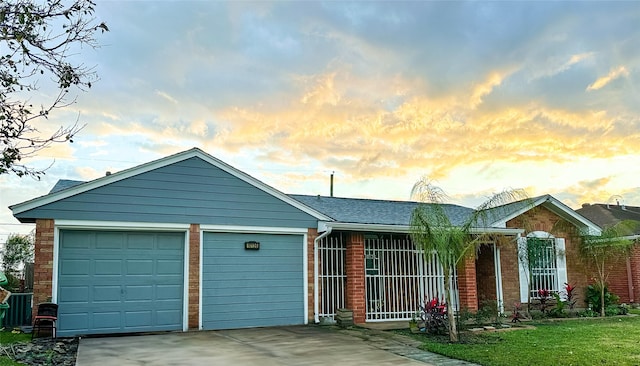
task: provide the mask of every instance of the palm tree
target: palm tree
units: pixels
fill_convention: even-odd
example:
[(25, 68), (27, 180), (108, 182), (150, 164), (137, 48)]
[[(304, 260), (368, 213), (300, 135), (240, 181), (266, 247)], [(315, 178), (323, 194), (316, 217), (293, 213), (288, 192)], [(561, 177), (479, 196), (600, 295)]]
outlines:
[(600, 316), (605, 317), (605, 290), (609, 274), (615, 261), (628, 256), (637, 239), (637, 235), (634, 235), (640, 226), (640, 222), (632, 220), (625, 220), (614, 225), (603, 229), (601, 235), (597, 236), (586, 233), (580, 233), (580, 253), (582, 258), (588, 266), (595, 269), (596, 273), (595, 282), (600, 291)]
[[(479, 245), (487, 240), (489, 235), (488, 230), (484, 230), (493, 220), (500, 215), (506, 204), (521, 201), (526, 205), (528, 199), (526, 193), (522, 190), (506, 190), (492, 196), (470, 213), (462, 224), (458, 223), (454, 224), (446, 211), (446, 205), (447, 197), (443, 190), (432, 184), (428, 178), (424, 177), (415, 183), (411, 192), (411, 198), (419, 202), (411, 215), (410, 234), (414, 245), (423, 249), (426, 261), (432, 253), (436, 253), (443, 270), (445, 299), (451, 299), (451, 286), (449, 281), (455, 269), (467, 256), (475, 254)], [(453, 343), (458, 341), (458, 333), (453, 310), (451, 306), (447, 306), (450, 339)]]

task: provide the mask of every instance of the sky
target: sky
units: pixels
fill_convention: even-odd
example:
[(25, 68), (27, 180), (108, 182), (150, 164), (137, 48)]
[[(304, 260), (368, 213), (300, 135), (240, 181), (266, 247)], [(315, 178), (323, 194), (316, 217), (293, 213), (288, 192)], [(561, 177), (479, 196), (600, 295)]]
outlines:
[[(78, 122), (86, 125), (71, 144), (56, 144), (26, 162), (36, 168), (48, 168), (42, 180), (0, 175), (0, 242), (10, 233), (28, 233), (34, 226), (19, 224), (7, 207), (48, 193), (58, 179), (90, 180), (197, 146), (204, 151), (285, 193), (329, 195), (329, 174), (335, 173), (334, 195), (344, 197), (408, 200), (413, 184), (425, 175), (448, 194), (451, 202), (474, 208), (495, 192), (523, 187), (532, 196), (550, 194), (576, 209), (583, 203), (619, 202), (640, 207), (640, 2), (504, 2), (366, 1), (350, 2), (276, 1), (98, 1), (95, 20), (106, 23), (111, 31), (96, 35), (100, 48), (83, 47), (73, 57), (96, 71), (100, 78), (87, 92), (75, 91), (76, 102), (35, 125), (43, 133)], [(44, 86), (38, 96), (49, 97)]]

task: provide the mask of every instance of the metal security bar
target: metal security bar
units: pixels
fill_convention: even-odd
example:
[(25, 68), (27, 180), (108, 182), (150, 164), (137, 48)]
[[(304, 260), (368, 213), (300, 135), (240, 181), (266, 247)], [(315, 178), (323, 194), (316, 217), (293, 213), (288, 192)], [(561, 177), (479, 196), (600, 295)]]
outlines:
[[(408, 320), (419, 310), (419, 306), (427, 299), (438, 298), (444, 302), (444, 273), (435, 253), (431, 255), (426, 260), (422, 250), (415, 247), (407, 236), (381, 235), (366, 235), (365, 243), (366, 315), (367, 321), (377, 321)], [(458, 295), (455, 272), (451, 288), (453, 300), (445, 302), (453, 305), (454, 309), (458, 310)]]
[(545, 244), (544, 246), (540, 246), (541, 253), (537, 258), (531, 270), (532, 277), (531, 296), (532, 299), (536, 299), (540, 298), (539, 289), (548, 290), (552, 293), (558, 293), (559, 289), (557, 274), (556, 254), (555, 241), (552, 239), (543, 239), (535, 238), (537, 241), (544, 240)]
[(319, 316), (321, 321), (328, 319), (334, 321), (337, 309), (345, 307), (346, 264), (346, 239), (345, 234), (340, 233), (333, 234), (320, 240), (318, 244), (318, 259), (319, 263), (318, 268), (319, 298)]

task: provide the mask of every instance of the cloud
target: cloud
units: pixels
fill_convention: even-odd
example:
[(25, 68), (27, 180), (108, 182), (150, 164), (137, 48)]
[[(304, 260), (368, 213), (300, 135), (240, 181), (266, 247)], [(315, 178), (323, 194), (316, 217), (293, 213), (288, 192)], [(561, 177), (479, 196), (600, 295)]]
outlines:
[(506, 76), (505, 74), (497, 73), (491, 73), (486, 80), (482, 83), (474, 87), (470, 100), (470, 105), (471, 109), (477, 108), (482, 102), (482, 98), (486, 95), (490, 93), (495, 87), (500, 85)]
[(175, 98), (164, 92), (157, 90), (156, 89), (155, 94), (170, 102), (174, 104), (178, 104), (179, 102)]
[(610, 70), (610, 72), (605, 76), (599, 78), (594, 82), (587, 87), (586, 91), (598, 90), (609, 84), (611, 82), (619, 78), (624, 77), (629, 77), (629, 71), (623, 66), (619, 66), (618, 68)]

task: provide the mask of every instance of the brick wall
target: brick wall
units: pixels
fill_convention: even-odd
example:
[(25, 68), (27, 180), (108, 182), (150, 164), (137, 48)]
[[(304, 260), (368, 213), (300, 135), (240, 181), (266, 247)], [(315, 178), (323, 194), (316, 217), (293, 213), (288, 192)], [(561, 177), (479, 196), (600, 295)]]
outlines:
[(346, 271), (347, 277), (345, 294), (346, 298), (346, 307), (353, 311), (354, 322), (357, 324), (364, 323), (366, 318), (365, 267), (364, 244), (364, 235), (360, 233), (352, 233), (348, 235), (346, 250)]
[[(533, 231), (541, 231), (548, 232), (556, 237), (565, 239), (565, 252), (567, 267), (567, 282), (577, 287), (575, 294), (577, 301), (576, 306), (584, 308), (584, 290), (589, 282), (589, 273), (579, 255), (579, 247), (573, 226), (549, 210), (540, 205), (507, 223), (507, 228), (525, 228), (524, 236)], [(503, 284), (503, 293), (506, 311), (510, 309), (515, 301), (520, 301), (518, 260), (517, 255), (517, 245), (515, 241), (501, 244), (501, 260)]]
[(476, 275), (476, 262), (473, 253), (465, 258), (463, 260), (458, 266), (457, 271), (458, 289), (459, 295), (460, 309), (467, 309), (474, 312), (478, 310), (477, 284)]
[(633, 275), (632, 280), (632, 295), (628, 302), (633, 303), (640, 303), (640, 245), (636, 244), (632, 250), (630, 256), (630, 268)]
[(200, 268), (200, 250), (201, 246), (200, 239), (200, 224), (191, 224), (189, 231), (189, 255), (188, 304), (188, 329), (199, 329), (199, 302), (200, 278), (199, 274)]
[(54, 220), (50, 219), (36, 219), (35, 249), (34, 266), (33, 311), (32, 313), (35, 317), (37, 310), (38, 303), (46, 302), (51, 300), (52, 292), (53, 262), (54, 232)]
[(308, 228), (307, 237), (307, 269), (308, 289), (307, 308), (309, 309), (308, 314), (308, 319), (309, 323), (313, 323), (315, 321), (314, 296), (314, 290), (315, 286), (314, 281), (314, 241), (318, 234), (317, 229)]
[(515, 302), (520, 302), (519, 275), (517, 255), (517, 245), (515, 242), (513, 237), (498, 237), (497, 244), (500, 249), (500, 263), (502, 280), (503, 303), (505, 311), (512, 311)]
[(496, 300), (496, 280), (493, 247), (486, 245), (482, 245), (478, 253), (476, 261), (477, 292), (479, 307), (482, 300)]

